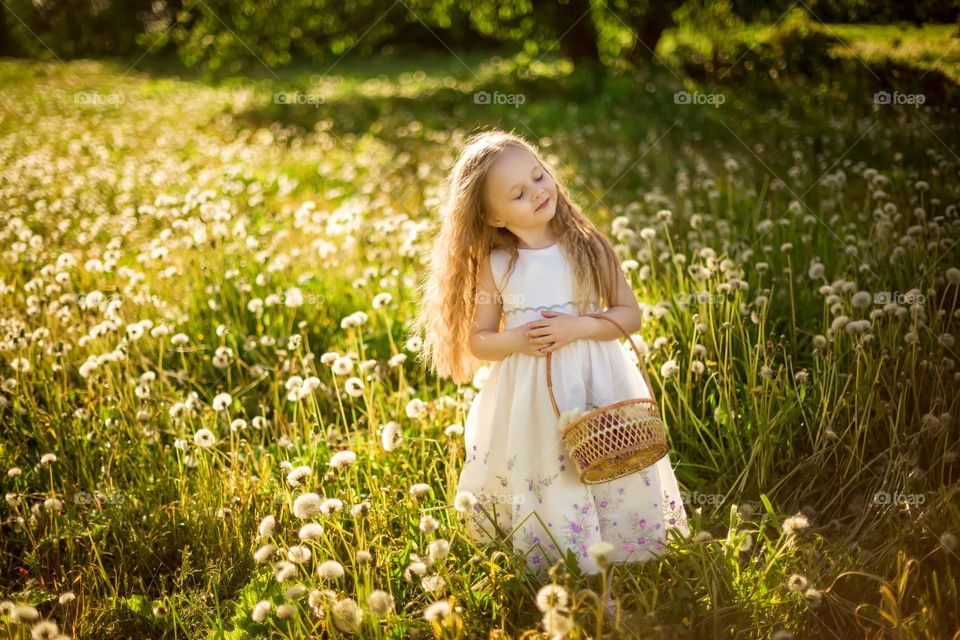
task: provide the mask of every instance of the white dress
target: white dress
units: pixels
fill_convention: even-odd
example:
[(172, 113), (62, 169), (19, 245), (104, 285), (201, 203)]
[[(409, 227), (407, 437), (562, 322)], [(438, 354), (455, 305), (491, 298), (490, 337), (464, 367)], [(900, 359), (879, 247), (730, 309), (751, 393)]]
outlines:
[[(572, 550), (583, 573), (597, 573), (601, 570), (587, 552), (590, 545), (601, 540), (614, 544), (611, 562), (642, 562), (662, 554), (668, 527), (689, 537), (687, 518), (668, 454), (646, 470), (606, 483), (588, 485), (581, 482), (574, 464), (567, 458), (546, 384), (547, 357), (515, 353), (493, 363), (471, 404), (465, 423), (465, 462), (459, 478), (458, 491), (470, 491), (479, 502), (465, 517), (466, 530), (477, 543), (498, 537), (491, 519), (480, 508), (481, 504), (511, 539), (512, 547), (525, 555), (528, 569), (543, 579), (549, 566)], [(553, 351), (551, 371), (555, 399), (561, 413), (574, 407), (587, 409), (590, 403), (600, 406), (630, 398), (651, 397), (631, 346), (624, 340), (580, 339)], [(539, 310), (545, 308), (576, 315), (573, 274), (563, 249), (557, 244), (541, 249), (521, 249), (512, 275), (504, 282), (510, 256), (499, 248), (490, 255), (493, 275), (504, 301), (505, 328), (511, 329), (542, 317)], [(590, 312), (600, 310), (593, 300)]]

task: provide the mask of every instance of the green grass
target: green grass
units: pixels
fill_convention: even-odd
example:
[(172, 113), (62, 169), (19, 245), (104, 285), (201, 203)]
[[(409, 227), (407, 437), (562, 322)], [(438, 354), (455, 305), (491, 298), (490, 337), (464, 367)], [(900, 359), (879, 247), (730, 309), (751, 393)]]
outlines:
[[(127, 70), (132, 61), (47, 63), (0, 60), (0, 187), (4, 195), (0, 243), (2, 391), (0, 461), (6, 498), (1, 562), (2, 598), (32, 605), (75, 638), (339, 637), (330, 604), (351, 597), (363, 607), (374, 588), (392, 593), (396, 613), (380, 621), (366, 610), (361, 637), (517, 637), (539, 628), (538, 583), (506, 544), (478, 547), (467, 539), (451, 505), (463, 454), (462, 437), (444, 435), (445, 426), (465, 420), (469, 390), (424, 375), (406, 343), (420, 252), (426, 248), (439, 186), (459, 140), (477, 125), (502, 125), (540, 143), (581, 206), (615, 242), (645, 314), (646, 363), (657, 388), (695, 539), (677, 542), (663, 561), (616, 568), (613, 586), (623, 608), (619, 629), (604, 629), (603, 637), (770, 637), (779, 630), (801, 637), (947, 637), (958, 625), (956, 457), (958, 299), (955, 118), (934, 94), (922, 109), (874, 105), (875, 79), (859, 64), (811, 78), (796, 72), (710, 85), (661, 66), (598, 80), (547, 58), (533, 66), (521, 56), (477, 56), (398, 58), (383, 65), (346, 58), (319, 84), (298, 67), (210, 86), (174, 67)], [(315, 517), (325, 528), (304, 571), (281, 585), (252, 552), (267, 541), (283, 552), (298, 542), (293, 500), (306, 490), (343, 500), (342, 511)], [(403, 571), (437, 537), (451, 541), (451, 554), (430, 568), (447, 583), (436, 596)], [(596, 637), (595, 613), (574, 565), (553, 575), (574, 597), (575, 638)], [(280, 605), (294, 581), (313, 591), (323, 615), (298, 599), (291, 619), (250, 617), (258, 600)], [(442, 629), (422, 619), (426, 606), (445, 597), (460, 607), (459, 622)], [(474, 104), (477, 90), (524, 93), (523, 108)], [(321, 105), (276, 105), (273, 93), (314, 87)], [(294, 376), (316, 376), (319, 386), (301, 399), (287, 400), (287, 382)], [(721, 107), (676, 104), (680, 90), (725, 96)], [(314, 571), (328, 557), (343, 563), (345, 577), (325, 584)], [(394, 420), (404, 435), (394, 451), (383, 450), (378, 429)], [(321, 356), (351, 354), (353, 370), (338, 377)], [(925, 298), (886, 307), (878, 294), (913, 290)], [(121, 347), (126, 355), (81, 375), (81, 364)], [(284, 463), (313, 468), (304, 486), (290, 486)], [(357, 453), (355, 464), (329, 470), (329, 457), (345, 447)], [(78, 104), (80, 91), (124, 98), (119, 104)], [(359, 309), (369, 316), (359, 328), (341, 328), (341, 320)], [(199, 400), (195, 413), (170, 414), (193, 391)], [(809, 524), (788, 536), (785, 519), (800, 512)], [(272, 513), (276, 530), (258, 541), (258, 524)], [(426, 513), (442, 525), (428, 536), (417, 527)], [(285, 307), (292, 286), (303, 290), (305, 305)], [(145, 319), (154, 325), (130, 340), (126, 327)], [(193, 442), (203, 427), (216, 436), (210, 449)], [(226, 368), (213, 365), (218, 347), (233, 350)], [(28, 626), (4, 622), (11, 637), (29, 637)], [(364, 383), (357, 398), (344, 392), (350, 375)], [(811, 591), (789, 589), (792, 574), (804, 575)], [(674, 359), (680, 375), (662, 379), (661, 364)], [(873, 499), (878, 492), (910, 498), (892, 505)], [(223, 412), (210, 406), (222, 391), (233, 399)], [(81, 305), (95, 289), (109, 296), (101, 304)], [(384, 309), (370, 305), (380, 291), (393, 297)], [(408, 493), (416, 482), (431, 486), (419, 500)], [(425, 402), (426, 414), (407, 413), (413, 399)], [(693, 264), (709, 269), (706, 280), (693, 279)], [(862, 334), (840, 318), (868, 322)], [(267, 303), (260, 314), (247, 305), (255, 298)], [(366, 517), (350, 511), (368, 500)], [(138, 392), (145, 371), (156, 377)]]
[(803, 25), (823, 33), (834, 41), (828, 48), (828, 52), (835, 57), (856, 62), (868, 69), (875, 65), (881, 67), (891, 62), (898, 63), (917, 70), (924, 75), (935, 71), (943, 74), (955, 83), (960, 83), (960, 42), (957, 25), (945, 24), (928, 24), (920, 27), (907, 23), (883, 25), (865, 24), (821, 24), (813, 17), (802, 18), (786, 13), (775, 24), (739, 24), (733, 29), (724, 31), (712, 36), (688, 27), (683, 27), (666, 32), (656, 51), (667, 60), (672, 60), (679, 46), (685, 46), (708, 56), (714, 48), (734, 50), (732, 56), (735, 61), (743, 49), (769, 42), (790, 25)]

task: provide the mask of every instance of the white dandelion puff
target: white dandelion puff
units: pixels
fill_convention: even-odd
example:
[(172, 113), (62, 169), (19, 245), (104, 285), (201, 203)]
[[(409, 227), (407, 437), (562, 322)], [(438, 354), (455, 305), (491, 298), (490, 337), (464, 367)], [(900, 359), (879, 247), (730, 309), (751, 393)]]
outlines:
[(446, 583), (445, 579), (441, 576), (437, 575), (429, 575), (422, 578), (421, 583), (424, 589), (432, 594), (437, 595), (442, 590)]
[(205, 448), (211, 448), (216, 442), (216, 437), (210, 429), (206, 428), (200, 428), (194, 435), (194, 442), (199, 446)]
[(601, 568), (605, 568), (610, 563), (610, 555), (614, 548), (614, 545), (605, 541), (599, 541), (592, 544), (588, 549), (588, 555), (596, 561)]
[(392, 451), (395, 447), (399, 439), (401, 432), (399, 422), (391, 421), (383, 425), (381, 433), (381, 445), (386, 452)]
[(456, 494), (454, 501), (454, 506), (457, 511), (463, 513), (468, 513), (472, 511), (477, 502), (477, 500), (473, 493), (466, 491), (461, 491)]
[(394, 598), (388, 593), (382, 590), (374, 590), (368, 595), (367, 604), (372, 613), (379, 617), (385, 616), (392, 612), (394, 608)]
[(541, 611), (545, 612), (551, 609), (563, 608), (567, 605), (569, 597), (567, 590), (562, 586), (553, 584), (549, 584), (542, 587), (538, 592), (536, 598), (536, 602), (537, 606)]
[(292, 562), (299, 564), (303, 564), (309, 561), (312, 555), (311, 551), (307, 546), (301, 545), (293, 545), (287, 551), (287, 558)]
[(414, 419), (423, 417), (427, 412), (427, 407), (425, 402), (419, 399), (415, 398), (407, 402), (405, 409), (406, 416)]
[(293, 505), (293, 511), (295, 516), (302, 520), (307, 519), (319, 512), (321, 504), (321, 500), (318, 494), (314, 493), (305, 493), (296, 498)]
[(335, 453), (331, 458), (328, 465), (333, 468), (348, 466), (356, 461), (356, 453), (350, 450), (343, 450)]
[(299, 486), (303, 484), (304, 480), (312, 474), (311, 466), (303, 465), (293, 469), (287, 474), (286, 479), (289, 486)]
[(260, 600), (255, 606), (251, 614), (251, 617), (254, 622), (263, 622), (269, 614), (272, 609), (272, 605), (270, 601), (266, 600)]
[(268, 515), (261, 520), (258, 529), (258, 537), (261, 538), (267, 537), (273, 534), (276, 523), (276, 518), (272, 515)]
[(430, 515), (425, 515), (421, 517), (419, 524), (419, 528), (424, 535), (429, 535), (439, 529), (440, 522)]
[(320, 512), (327, 516), (342, 509), (343, 505), (342, 500), (335, 498), (328, 498), (323, 500), (319, 507)]
[(223, 392), (225, 393), (220, 393), (215, 396), (212, 402), (212, 406), (214, 410), (220, 412), (226, 410), (230, 405), (232, 401), (231, 394)]
[(355, 634), (359, 632), (363, 616), (363, 611), (353, 599), (349, 598), (345, 598), (338, 601), (333, 605), (332, 610), (334, 625), (337, 629), (345, 633)]
[(333, 580), (341, 578), (344, 574), (344, 568), (337, 560), (326, 560), (318, 566), (317, 572), (320, 577), (327, 580)]
[(316, 523), (307, 523), (300, 528), (298, 532), (298, 536), (302, 541), (319, 539), (323, 535), (324, 531), (322, 524)]
[(350, 377), (344, 382), (344, 387), (347, 394), (352, 397), (363, 397), (364, 383), (359, 377)]
[(272, 558), (277, 548), (272, 544), (265, 544), (257, 549), (253, 554), (255, 561), (259, 564), (265, 563)]
[(419, 497), (429, 492), (430, 488), (429, 484), (423, 483), (416, 483), (410, 487), (409, 491), (411, 495), (415, 497)]

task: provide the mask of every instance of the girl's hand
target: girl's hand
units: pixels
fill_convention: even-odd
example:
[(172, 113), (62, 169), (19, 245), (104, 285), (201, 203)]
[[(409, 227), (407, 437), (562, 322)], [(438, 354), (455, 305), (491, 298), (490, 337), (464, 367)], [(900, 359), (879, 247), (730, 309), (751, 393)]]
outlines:
[(540, 347), (540, 351), (544, 353), (553, 351), (580, 338), (580, 332), (581, 326), (580, 317), (551, 310), (541, 309), (540, 312), (545, 319), (535, 320), (526, 324), (526, 330), (525, 334), (532, 346)]
[(535, 344), (529, 341), (525, 334), (526, 329), (526, 325), (522, 325), (513, 330), (516, 331), (518, 336), (518, 345), (517, 352), (537, 357), (543, 357), (547, 354), (545, 350), (548, 345), (542, 344)]

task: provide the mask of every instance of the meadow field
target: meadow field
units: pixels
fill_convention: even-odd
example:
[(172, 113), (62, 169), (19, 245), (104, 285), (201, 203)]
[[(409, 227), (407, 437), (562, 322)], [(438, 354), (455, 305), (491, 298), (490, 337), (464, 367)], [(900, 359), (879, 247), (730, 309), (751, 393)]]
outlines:
[[(699, 76), (697, 61), (592, 77), (551, 56), (460, 54), (338, 60), (328, 68), (267, 69), (214, 84), (173, 68), (113, 60), (32, 61), (0, 59), (0, 465), (4, 497), (0, 551), (0, 635), (12, 638), (548, 638), (956, 638), (960, 624), (957, 329), (960, 318), (960, 124), (953, 55), (932, 58), (922, 38), (906, 39), (896, 64), (922, 57), (914, 73), (880, 71), (889, 62), (849, 25), (850, 54), (814, 75), (788, 65), (763, 70), (763, 57), (728, 60), (729, 77)], [(534, 579), (507, 542), (476, 546), (459, 520), (471, 497), (454, 494), (463, 458), (463, 420), (485, 371), (466, 386), (428, 376), (415, 359), (417, 337), (408, 332), (444, 177), (462, 140), (483, 125), (512, 129), (542, 149), (583, 210), (612, 238), (645, 315), (636, 337), (661, 405), (693, 535), (657, 561), (610, 568), (619, 612), (609, 621), (573, 561), (553, 568), (549, 586)]]

